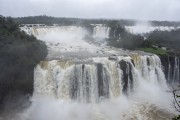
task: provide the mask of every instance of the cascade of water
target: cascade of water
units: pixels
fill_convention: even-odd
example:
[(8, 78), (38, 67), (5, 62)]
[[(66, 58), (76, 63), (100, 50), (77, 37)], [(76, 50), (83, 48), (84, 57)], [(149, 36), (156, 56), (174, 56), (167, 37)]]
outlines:
[(176, 27), (162, 26), (155, 27), (147, 24), (145, 25), (141, 24), (143, 25), (140, 24), (139, 25), (133, 26), (125, 26), (126, 30), (131, 33), (137, 34), (141, 34), (150, 32), (156, 30), (163, 31), (167, 31), (176, 30), (177, 28)]
[[(129, 52), (109, 47), (105, 47), (96, 49), (93, 46), (82, 39), (85, 35), (86, 32), (79, 27), (72, 26), (60, 27), (49, 27), (46, 26), (40, 27), (29, 28), (29, 33), (34, 34), (37, 38), (42, 37), (42, 40), (50, 42), (49, 47), (53, 48), (56, 53), (49, 57), (45, 60), (40, 62), (36, 67), (34, 71), (34, 91), (32, 99), (33, 101), (32, 105), (28, 111), (28, 120), (60, 120), (58, 119), (67, 120), (116, 120), (121, 119), (126, 120), (139, 119), (137, 120), (154, 119), (160, 120), (170, 119), (169, 109), (170, 111), (169, 94), (170, 93), (164, 92), (168, 90), (164, 74), (161, 68), (161, 62), (158, 56), (150, 54), (142, 53), (131, 51)], [(104, 31), (103, 36), (106, 36), (108, 29), (104, 28), (98, 31)], [(56, 55), (65, 56), (61, 58), (56, 58)], [(89, 54), (92, 53), (103, 53), (103, 55), (99, 54)], [(114, 29), (112, 32), (117, 33)], [(78, 52), (77, 50), (72, 48), (78, 48)], [(85, 54), (85, 58), (81, 56)], [(175, 68), (170, 64), (171, 68)], [(177, 72), (175, 76), (179, 76)], [(177, 59), (177, 64), (180, 64)], [(80, 57), (76, 57), (78, 54)], [(86, 50), (85, 52), (81, 51)], [(90, 50), (94, 49), (94, 51)]]
[(179, 69), (180, 65), (179, 62), (180, 62), (179, 58), (177, 58), (177, 79), (180, 84), (180, 67)]
[[(39, 37), (44, 36), (48, 34), (51, 34), (53, 32), (68, 33), (75, 33), (79, 35), (79, 34), (83, 34), (84, 37), (85, 29), (81, 28), (83, 27), (73, 26), (52, 26), (36, 27), (28, 27), (24, 26), (26, 27), (21, 27), (21, 31), (22, 30), (31, 35), (37, 36)], [(61, 37), (63, 37), (62, 35)]]
[(171, 75), (171, 66), (170, 61), (168, 56), (168, 78), (167, 76), (168, 83), (170, 83)]
[[(64, 62), (65, 66), (61, 62), (63, 61), (45, 61), (46, 65), (47, 64), (45, 69), (42, 69), (42, 64), (38, 65), (35, 70), (35, 89), (34, 96), (36, 93), (43, 94), (49, 94), (54, 96), (60, 99), (68, 99), (77, 100), (81, 102), (96, 102), (100, 101), (105, 98), (110, 98), (108, 99), (119, 97), (123, 93), (129, 95), (145, 81), (154, 84), (160, 84), (160, 86), (166, 87), (166, 81), (163, 73), (161, 67), (161, 62), (158, 56), (154, 55), (150, 56), (151, 55), (138, 55), (136, 56), (118, 56), (117, 59), (109, 60), (108, 57), (102, 58), (104, 57), (88, 58), (93, 63), (87, 63), (85, 64), (80, 62), (79, 64), (74, 63), (66, 65), (69, 61)], [(48, 33), (51, 34), (51, 31), (58, 31), (58, 35), (61, 34), (62, 39), (64, 34), (65, 33), (69, 32), (67, 41), (59, 40), (60, 44), (68, 43), (68, 45), (73, 43), (73, 47), (77, 45), (78, 47), (80, 43), (79, 41), (73, 42), (77, 40), (81, 40), (81, 38), (77, 38), (77, 36), (82, 37), (84, 36), (84, 31), (81, 27), (73, 26), (63, 26), (59, 27), (51, 27), (29, 28), (32, 34), (36, 36), (43, 36)], [(102, 26), (96, 26), (93, 34), (102, 34), (107, 37), (107, 32), (109, 35), (109, 28)], [(176, 59), (175, 63), (177, 67), (175, 67), (174, 71), (174, 79), (179, 77), (179, 59)], [(76, 36), (72, 36), (72, 39), (68, 37), (75, 34), (72, 33), (76, 32)], [(84, 41), (82, 46), (86, 45)], [(67, 42), (69, 38), (70, 42)]]
[(174, 66), (173, 78), (173, 82), (179, 82), (179, 59), (180, 58), (176, 57), (175, 57), (174, 61), (175, 59)]
[(93, 29), (93, 37), (96, 38), (109, 38), (110, 27), (109, 29), (109, 27), (101, 26), (95, 26)]
[(122, 92), (128, 95), (130, 94), (144, 81), (155, 84), (158, 84), (163, 87), (166, 87), (166, 81), (163, 73), (161, 69), (161, 63), (159, 57), (155, 56), (139, 56), (140, 59), (136, 60), (130, 57), (126, 57), (120, 56), (118, 60), (108, 60), (108, 58), (94, 58), (93, 63), (81, 64), (72, 63), (70, 65), (68, 61), (62, 64), (62, 61), (56, 61), (58, 60), (50, 61), (45, 61), (38, 65), (35, 70), (35, 84), (34, 82), (35, 89), (34, 96), (38, 95), (47, 94), (53, 95), (59, 99), (64, 99), (75, 100), (86, 103), (87, 102), (98, 102), (104, 99), (111, 99), (120, 96)]
[[(59, 32), (57, 31), (62, 32), (70, 32), (75, 33), (73, 32), (77, 33), (78, 30), (80, 34), (81, 33), (84, 33), (85, 29), (81, 27), (75, 26), (52, 26), (36, 27), (28, 27), (24, 26), (26, 27), (21, 27), (21, 31), (22, 30), (31, 35), (38, 36), (43, 36), (47, 34), (49, 34), (53, 31), (54, 33), (54, 31)], [(110, 28), (105, 26), (95, 26), (93, 29), (93, 37), (96, 38), (101, 38), (101, 39), (105, 38), (109, 38), (109, 36)]]

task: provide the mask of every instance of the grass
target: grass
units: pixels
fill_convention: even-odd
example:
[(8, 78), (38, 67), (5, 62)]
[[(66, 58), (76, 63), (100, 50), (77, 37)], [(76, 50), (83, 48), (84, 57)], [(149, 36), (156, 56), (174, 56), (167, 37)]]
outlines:
[(159, 55), (167, 55), (168, 54), (167, 51), (160, 48), (140, 48), (139, 50), (146, 52), (153, 53)]

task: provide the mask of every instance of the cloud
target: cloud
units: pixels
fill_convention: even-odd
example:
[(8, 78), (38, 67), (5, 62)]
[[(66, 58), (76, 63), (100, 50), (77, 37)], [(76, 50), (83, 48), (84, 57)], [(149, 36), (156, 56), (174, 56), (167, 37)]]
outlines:
[(91, 18), (117, 18), (130, 19), (151, 20), (176, 20), (176, 21), (180, 20), (179, 12), (180, 10), (180, 0), (0, 0), (1, 4), (0, 5), (0, 14), (8, 16), (25, 16), (40, 15), (44, 14), (52, 16), (63, 17), (70, 17)]

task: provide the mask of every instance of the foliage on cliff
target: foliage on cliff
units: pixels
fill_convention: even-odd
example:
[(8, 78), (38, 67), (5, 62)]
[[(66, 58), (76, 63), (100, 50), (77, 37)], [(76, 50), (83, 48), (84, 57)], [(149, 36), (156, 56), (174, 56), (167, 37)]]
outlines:
[(0, 66), (1, 70), (0, 77), (0, 103), (2, 104), (3, 101), (5, 97), (15, 92), (19, 92), (23, 94), (31, 94), (33, 90), (33, 72), (34, 68), (38, 63), (38, 62), (46, 57), (47, 53), (47, 48), (44, 42), (41, 41), (36, 39), (35, 37), (28, 35), (24, 32), (20, 31), (19, 27), (18, 29), (18, 24), (15, 24), (11, 18), (6, 18), (2, 16), (0, 16)]
[(179, 45), (180, 47), (180, 29), (176, 29), (178, 30), (166, 31), (157, 31), (159, 30), (154, 31), (148, 35), (150, 36), (147, 37), (147, 41), (150, 41), (154, 44), (161, 45), (159, 46), (164, 46), (166, 47), (175, 49), (180, 50)]

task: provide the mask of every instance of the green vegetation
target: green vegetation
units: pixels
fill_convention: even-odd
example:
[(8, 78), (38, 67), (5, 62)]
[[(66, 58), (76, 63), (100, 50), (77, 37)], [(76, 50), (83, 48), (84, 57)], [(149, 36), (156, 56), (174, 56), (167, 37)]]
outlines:
[(160, 46), (163, 46), (168, 48), (172, 48), (178, 50), (180, 50), (180, 29), (176, 29), (178, 30), (166, 31), (157, 31), (157, 30), (150, 33), (149, 34), (147, 38), (147, 41), (151, 41), (153, 43), (151, 44), (156, 44)]
[(44, 42), (41, 41), (36, 39), (35, 37), (27, 35), (25, 32), (20, 31), (19, 27), (18, 29), (18, 24), (15, 24), (11, 18), (6, 18), (2, 16), (0, 16), (0, 66), (1, 70), (0, 77), (0, 105), (3, 104), (4, 99), (8, 96), (11, 95), (15, 95), (15, 93), (28, 94), (32, 94), (33, 90), (33, 74), (34, 68), (40, 61), (46, 57), (47, 53), (47, 48)]
[(140, 48), (139, 50), (146, 52), (153, 53), (159, 55), (168, 55), (167, 51), (160, 48)]

